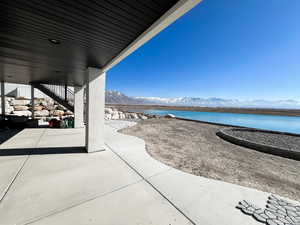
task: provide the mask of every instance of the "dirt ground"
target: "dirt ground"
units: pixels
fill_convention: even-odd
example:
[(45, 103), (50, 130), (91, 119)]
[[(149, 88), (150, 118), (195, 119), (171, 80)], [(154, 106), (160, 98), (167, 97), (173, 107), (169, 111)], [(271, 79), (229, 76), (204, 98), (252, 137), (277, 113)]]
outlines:
[(145, 140), (148, 153), (156, 159), (172, 167), (197, 175), (224, 181), (249, 187), (276, 194), (300, 201), (300, 161), (293, 160), (275, 156), (232, 144), (218, 137), (215, 133), (223, 126), (205, 124), (196, 122), (173, 119), (159, 118), (161, 119), (151, 119), (140, 122), (135, 126), (121, 130), (120, 132), (126, 134), (136, 136)]

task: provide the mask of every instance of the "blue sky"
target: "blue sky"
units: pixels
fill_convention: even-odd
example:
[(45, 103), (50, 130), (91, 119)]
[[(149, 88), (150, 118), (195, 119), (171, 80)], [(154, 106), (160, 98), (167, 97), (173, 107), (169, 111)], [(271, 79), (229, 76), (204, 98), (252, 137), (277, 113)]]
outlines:
[(107, 77), (107, 89), (120, 91), (130, 96), (182, 97), (183, 96), (198, 97), (209, 97), (232, 98), (244, 100), (249, 99), (266, 99), (270, 100), (285, 99), (291, 99), (300, 100), (300, 0), (205, 0), (159, 34), (108, 72)]

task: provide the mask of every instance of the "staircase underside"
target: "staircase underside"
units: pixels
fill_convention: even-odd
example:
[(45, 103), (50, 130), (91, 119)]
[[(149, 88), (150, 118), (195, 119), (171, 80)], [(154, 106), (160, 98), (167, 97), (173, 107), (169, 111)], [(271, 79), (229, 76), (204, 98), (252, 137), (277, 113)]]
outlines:
[(43, 85), (38, 83), (34, 83), (36, 84), (32, 84), (33, 86), (54, 100), (72, 112), (74, 112), (74, 105), (71, 104), (69, 100), (62, 97), (52, 91)]

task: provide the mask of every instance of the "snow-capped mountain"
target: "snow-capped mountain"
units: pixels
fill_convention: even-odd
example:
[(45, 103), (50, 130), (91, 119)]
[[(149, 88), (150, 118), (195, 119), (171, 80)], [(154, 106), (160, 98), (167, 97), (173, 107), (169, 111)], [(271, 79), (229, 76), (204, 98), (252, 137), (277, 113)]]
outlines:
[(300, 101), (292, 100), (279, 100), (275, 101), (265, 100), (253, 100), (243, 101), (235, 99), (210, 98), (185, 97), (173, 98), (166, 98), (146, 97), (136, 97), (136, 99), (142, 100), (145, 102), (150, 101), (156, 104), (163, 105), (167, 105), (188, 106), (192, 106), (215, 107), (234, 107), (257, 108), (279, 108), (294, 109), (292, 108), (299, 109), (300, 107)]
[(143, 103), (139, 100), (134, 98), (129, 97), (118, 91), (109, 91), (107, 90), (105, 94), (105, 99), (106, 103), (117, 104), (140, 104)]
[(191, 106), (214, 107), (230, 107), (253, 108), (273, 108), (296, 109), (300, 109), (300, 101), (292, 100), (281, 100), (273, 101), (260, 99), (256, 100), (251, 100), (245, 101), (234, 99), (212, 98), (188, 97), (169, 98), (151, 97), (129, 97), (120, 92), (116, 91), (106, 91), (106, 103), (121, 104), (154, 104), (158, 105), (181, 106)]

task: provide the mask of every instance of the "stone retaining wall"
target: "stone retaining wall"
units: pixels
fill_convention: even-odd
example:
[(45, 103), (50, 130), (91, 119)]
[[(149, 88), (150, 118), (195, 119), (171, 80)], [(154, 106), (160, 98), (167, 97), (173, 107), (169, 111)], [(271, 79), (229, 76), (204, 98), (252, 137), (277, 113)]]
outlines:
[(151, 118), (155, 118), (159, 117), (159, 116), (147, 114), (142, 112), (132, 112), (120, 111), (116, 108), (105, 108), (105, 120), (124, 120), (128, 119), (133, 120), (145, 120)]
[[(50, 99), (41, 98), (37, 98), (36, 97), (35, 102), (34, 111), (35, 117), (40, 118), (53, 117), (68, 116), (73, 115), (73, 113), (54, 101)], [(9, 115), (24, 116), (28, 116), (28, 117), (32, 116), (31, 107), (31, 100), (24, 98), (5, 97), (5, 106), (6, 114)], [(0, 98), (0, 102), (1, 104), (1, 100)]]

